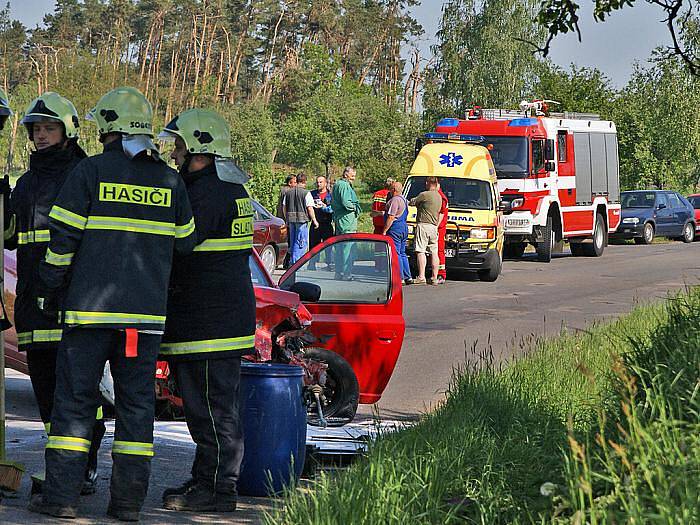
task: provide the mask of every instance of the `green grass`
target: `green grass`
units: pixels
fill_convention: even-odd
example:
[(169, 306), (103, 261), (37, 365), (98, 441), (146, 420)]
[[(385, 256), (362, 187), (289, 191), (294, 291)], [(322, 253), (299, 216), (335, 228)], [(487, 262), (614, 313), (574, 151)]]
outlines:
[(530, 353), (506, 367), (495, 367), (488, 353), (468, 355), (470, 364), (456, 371), (445, 403), (413, 427), (378, 439), (363, 459), (341, 474), (319, 476), (307, 489), (290, 490), (274, 513), (266, 517), (268, 523), (302, 524), (469, 523), (691, 523), (700, 521), (697, 481), (700, 477), (699, 409), (700, 343), (700, 290), (693, 290), (664, 304), (639, 307), (618, 321), (580, 333), (523, 343)]

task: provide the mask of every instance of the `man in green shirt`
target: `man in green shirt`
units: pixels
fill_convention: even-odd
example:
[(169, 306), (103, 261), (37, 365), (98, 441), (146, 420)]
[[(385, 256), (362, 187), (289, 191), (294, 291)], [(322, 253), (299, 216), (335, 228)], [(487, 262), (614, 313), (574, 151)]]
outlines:
[(442, 219), (442, 199), (438, 191), (438, 182), (437, 177), (426, 177), (426, 191), (421, 192), (418, 196), (411, 200), (409, 204), (417, 208), (414, 248), (417, 258), (419, 276), (414, 280), (414, 284), (426, 284), (425, 270), (427, 263), (426, 253), (430, 253), (431, 258), (432, 274), (431, 284), (439, 284), (438, 279), (439, 264), (438, 251), (438, 226)]
[[(356, 170), (348, 165), (343, 172), (342, 179), (336, 182), (333, 188), (331, 202), (336, 235), (355, 233), (357, 229), (357, 220), (361, 212), (359, 200), (352, 184), (356, 176)], [(336, 280), (351, 280), (352, 256), (351, 251), (352, 243), (346, 242), (340, 244), (335, 252), (336, 256)]]

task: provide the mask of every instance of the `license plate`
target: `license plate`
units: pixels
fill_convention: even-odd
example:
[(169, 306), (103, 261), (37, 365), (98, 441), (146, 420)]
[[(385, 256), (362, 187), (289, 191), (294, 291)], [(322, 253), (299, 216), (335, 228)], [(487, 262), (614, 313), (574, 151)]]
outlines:
[(455, 257), (456, 255), (456, 249), (445, 249), (445, 256), (448, 257)]

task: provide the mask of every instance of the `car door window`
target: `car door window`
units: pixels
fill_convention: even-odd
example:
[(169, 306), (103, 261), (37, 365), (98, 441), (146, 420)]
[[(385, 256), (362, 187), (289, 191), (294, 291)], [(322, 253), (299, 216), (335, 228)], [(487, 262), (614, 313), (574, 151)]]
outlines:
[(667, 198), (665, 194), (661, 193), (657, 195), (657, 209), (658, 207), (659, 209), (662, 204), (667, 208), (669, 207), (669, 203)]
[(675, 209), (682, 208), (684, 207), (681, 202), (677, 195), (673, 193), (668, 193), (667, 196), (669, 203), (669, 207)]
[(389, 302), (391, 289), (390, 253), (388, 242), (363, 240), (339, 241), (325, 247), (304, 263), (279, 285), (283, 289), (290, 289), (295, 282), (306, 282), (318, 285), (321, 289), (320, 302), (378, 304)]

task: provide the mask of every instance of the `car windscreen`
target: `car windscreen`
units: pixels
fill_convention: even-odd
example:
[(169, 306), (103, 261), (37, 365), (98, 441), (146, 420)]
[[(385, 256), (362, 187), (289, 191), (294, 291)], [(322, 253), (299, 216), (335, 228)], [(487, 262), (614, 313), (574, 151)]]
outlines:
[[(449, 207), (453, 209), (463, 208), (468, 209), (489, 210), (493, 208), (493, 197), (490, 182), (473, 179), (446, 177), (439, 177), (441, 189), (448, 199)], [(425, 178), (421, 177), (411, 177), (408, 182), (406, 193), (409, 200), (415, 197), (420, 193), (425, 190)]]
[(656, 198), (656, 194), (652, 192), (624, 192), (621, 196), (621, 205), (622, 209), (635, 208), (653, 208)]
[(696, 209), (700, 209), (700, 196), (690, 196), (692, 197), (688, 197), (688, 200), (695, 210)]
[(526, 137), (487, 136), (486, 139), (498, 178), (502, 179), (515, 178), (524, 178), (528, 177), (529, 158), (528, 141)]

